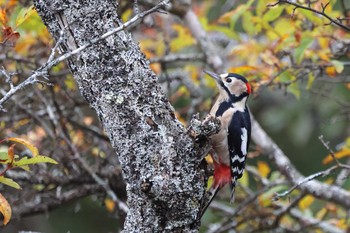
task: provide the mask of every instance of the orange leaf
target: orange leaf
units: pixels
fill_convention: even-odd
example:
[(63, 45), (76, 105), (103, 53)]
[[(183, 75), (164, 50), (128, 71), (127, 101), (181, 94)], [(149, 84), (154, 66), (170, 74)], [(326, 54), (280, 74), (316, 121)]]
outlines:
[(258, 68), (253, 66), (243, 65), (245, 66), (233, 67), (229, 69), (229, 72), (236, 73), (242, 73), (250, 71), (254, 71), (258, 70)]
[(336, 68), (334, 66), (330, 66), (325, 68), (327, 69), (325, 70), (328, 76), (333, 77), (335, 77), (337, 75)]
[(298, 43), (302, 42), (301, 41), (301, 36), (302, 36), (300, 31), (296, 31), (294, 34), (295, 39), (297, 42)]
[(116, 206), (114, 201), (112, 199), (106, 198), (104, 201), (104, 203), (108, 212), (113, 212), (115, 210), (115, 206)]
[(11, 207), (9, 203), (8, 202), (5, 197), (4, 198), (0, 192), (0, 211), (4, 217), (3, 224), (6, 225), (9, 221), (11, 217), (12, 213)]
[(15, 144), (12, 144), (8, 149), (8, 155), (10, 160), (13, 161), (14, 157), (14, 150)]
[[(348, 148), (342, 148), (341, 150), (335, 153), (334, 152), (334, 156), (338, 159), (345, 157), (350, 157), (350, 149)], [(323, 159), (322, 163), (326, 165), (327, 164), (333, 161), (333, 158), (331, 154), (327, 155), (327, 157)]]
[(6, 10), (1, 8), (0, 9), (0, 23), (4, 26), (6, 26), (8, 21), (6, 13)]
[(8, 138), (5, 140), (16, 142), (21, 144), (28, 148), (32, 153), (32, 154), (34, 157), (38, 155), (39, 155), (39, 151), (38, 150), (34, 145), (27, 141), (23, 139), (19, 138)]

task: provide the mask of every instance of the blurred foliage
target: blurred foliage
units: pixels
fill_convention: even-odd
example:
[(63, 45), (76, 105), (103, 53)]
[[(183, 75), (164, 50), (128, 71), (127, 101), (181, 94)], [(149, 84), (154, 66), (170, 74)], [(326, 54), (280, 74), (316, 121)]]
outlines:
[[(349, 79), (350, 33), (333, 25), (324, 17), (287, 4), (270, 5), (277, 2), (270, 0), (258, 0), (240, 1), (220, 0), (216, 1), (193, 1), (192, 7), (208, 35), (208, 39), (215, 44), (217, 53), (225, 60), (223, 72), (235, 72), (245, 75), (253, 86), (254, 93), (249, 103), (252, 112), (270, 135), (285, 152), (299, 169), (306, 175), (322, 170), (335, 161), (317, 137), (323, 134), (334, 150), (336, 158), (345, 163), (349, 162), (350, 83)], [(74, 80), (64, 63), (55, 66), (50, 73), (51, 86), (35, 86), (16, 95), (5, 106), (8, 112), (0, 114), (0, 138), (13, 137), (28, 139), (45, 154), (50, 155), (62, 165), (48, 172), (66, 176), (77, 174), (77, 165), (71, 164), (69, 156), (74, 153), (69, 143), (74, 144), (96, 170), (103, 164), (109, 163), (115, 156), (94, 114), (82, 99)], [(150, 64), (176, 110), (179, 119), (186, 125), (194, 113), (200, 112), (204, 118), (210, 108), (217, 90), (214, 81), (203, 76), (202, 70), (209, 68), (203, 58), (204, 54), (190, 30), (179, 18), (161, 14), (153, 14), (145, 19), (143, 23), (130, 30), (147, 58), (160, 60)], [(281, 181), (282, 174), (260, 153), (259, 148), (252, 145), (249, 153), (248, 170), (240, 181), (240, 185), (237, 189), (236, 207), (245, 200), (246, 193), (262, 190), (266, 184), (276, 183), (259, 195), (257, 204), (252, 204), (237, 216), (235, 230), (244, 232), (260, 223), (258, 214), (264, 215), (264, 221), (273, 221), (277, 208), (291, 205), (289, 200), (298, 200), (294, 207), (300, 213), (348, 231), (350, 223), (347, 210), (341, 207), (295, 190), (285, 199), (274, 201), (273, 196), (288, 189), (287, 183)], [(23, 81), (32, 72), (46, 62), (54, 43), (38, 15), (27, 2), (0, 0), (0, 65), (9, 74), (14, 85)], [(309, 7), (319, 11), (328, 3), (324, 13), (335, 19), (340, 18), (345, 25), (350, 25), (349, 2), (340, 0), (316, 0)], [(296, 224), (296, 214), (285, 214), (277, 223), (287, 229), (304, 229), (302, 224)], [(124, 22), (134, 16), (133, 1), (120, 1), (120, 14)], [(225, 214), (210, 210), (204, 217), (202, 231), (211, 224), (222, 220)], [(10, 88), (5, 76), (0, 76), (0, 93), (2, 97)], [(334, 184), (338, 172), (322, 179), (324, 183)], [(109, 199), (103, 199), (107, 210), (113, 212), (115, 207)], [(224, 200), (228, 200), (229, 192), (222, 191), (219, 196)], [(309, 229), (314, 232), (322, 232), (317, 225), (311, 225)], [(344, 179), (342, 186), (350, 190), (350, 182)], [(306, 5), (308, 1), (301, 0), (296, 2)], [(188, 55), (191, 59), (184, 59), (179, 55)], [(52, 183), (50, 187), (57, 188), (59, 184)], [(164, 58), (176, 57), (169, 62)], [(140, 1), (140, 11), (144, 7)], [(51, 116), (54, 112), (57, 118)]]

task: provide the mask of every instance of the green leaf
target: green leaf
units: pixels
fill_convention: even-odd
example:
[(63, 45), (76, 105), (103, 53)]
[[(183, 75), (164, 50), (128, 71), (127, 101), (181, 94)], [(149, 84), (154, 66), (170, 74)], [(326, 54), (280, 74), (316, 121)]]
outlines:
[(300, 90), (298, 82), (293, 82), (292, 84), (287, 87), (287, 91), (291, 93), (299, 100), (300, 100), (301, 93)]
[(9, 157), (7, 152), (0, 152), (0, 163), (6, 163), (7, 160), (9, 160)]
[(247, 11), (254, 1), (255, 0), (249, 0), (246, 4), (238, 6), (235, 10), (235, 11), (231, 18), (230, 23), (230, 28), (233, 29), (234, 29), (236, 24), (238, 20), (242, 15), (243, 14)]
[(262, 19), (267, 22), (271, 22), (275, 20), (280, 17), (280, 16), (282, 13), (284, 9), (284, 7), (279, 6), (277, 7), (269, 8), (269, 10), (264, 14)]
[(20, 26), (23, 22), (27, 20), (32, 14), (36, 12), (35, 8), (33, 7), (35, 6), (31, 6), (27, 8), (23, 8), (19, 13), (17, 16), (16, 21), (16, 27)]
[(322, 25), (323, 27), (323, 22), (322, 18), (317, 15), (314, 13), (310, 11), (301, 9), (297, 9), (297, 13), (298, 12), (304, 16), (308, 19), (309, 19), (310, 22), (317, 25)]
[(254, 35), (256, 33), (254, 24), (252, 20), (253, 18), (252, 13), (248, 11), (244, 15), (243, 13), (242, 20), (242, 26), (245, 31), (250, 35)]
[(312, 86), (314, 82), (315, 78), (313, 73), (311, 71), (308, 76), (308, 80), (306, 88), (307, 90), (311, 89)]
[(30, 169), (29, 165), (25, 165), (18, 167), (28, 172), (30, 172)]
[(338, 74), (343, 72), (344, 68), (344, 64), (340, 61), (336, 60), (332, 60), (331, 62), (335, 68), (335, 69)]
[(30, 158), (26, 157), (24, 157), (18, 161), (15, 162), (11, 165), (14, 167), (20, 167), (26, 165), (41, 163), (46, 163), (59, 164), (55, 160), (51, 158), (46, 156), (38, 155), (38, 156)]
[(311, 46), (311, 45), (314, 40), (314, 38), (310, 37), (303, 37), (301, 41), (299, 46), (295, 49), (294, 53), (294, 57), (297, 64), (300, 64), (304, 57), (305, 50), (309, 47)]
[(9, 178), (5, 178), (4, 176), (0, 176), (0, 183), (2, 183), (11, 187), (12, 187), (16, 189), (21, 189), (20, 185), (11, 179)]
[(286, 70), (285, 71), (281, 73), (277, 79), (279, 81), (282, 83), (287, 83), (294, 80), (295, 78), (290, 71)]

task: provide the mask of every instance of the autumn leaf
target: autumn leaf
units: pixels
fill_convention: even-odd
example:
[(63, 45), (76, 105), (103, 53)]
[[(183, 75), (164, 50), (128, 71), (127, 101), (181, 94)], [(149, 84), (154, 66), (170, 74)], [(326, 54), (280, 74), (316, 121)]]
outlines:
[(104, 203), (108, 212), (112, 212), (114, 211), (116, 206), (114, 201), (112, 199), (108, 198), (107, 197), (104, 201)]
[(7, 18), (6, 9), (4, 9), (0, 8), (0, 24), (3, 24), (1, 25), (6, 26), (7, 24), (8, 19)]
[[(344, 148), (343, 148), (339, 151), (334, 153), (335, 158), (340, 159), (346, 157), (350, 157), (350, 149), (346, 147)], [(333, 161), (333, 157), (330, 153), (328, 156), (327, 154), (327, 157), (323, 159), (322, 163), (325, 165)]]
[(0, 211), (2, 214), (4, 218), (3, 223), (4, 225), (8, 225), (7, 224), (10, 220), (12, 213), (11, 207), (10, 205), (4, 196), (0, 193)]
[(12, 161), (14, 158), (14, 150), (15, 144), (12, 144), (8, 149), (8, 158)]
[(6, 42), (11, 45), (15, 44), (15, 42), (19, 39), (20, 35), (18, 32), (14, 31), (13, 31), (11, 27), (3, 27), (2, 29), (3, 37), (4, 37), (3, 41)]
[(335, 77), (337, 75), (336, 68), (333, 66), (329, 66), (327, 67), (326, 67), (325, 71), (327, 75), (331, 77)]
[(173, 39), (170, 43), (171, 52), (172, 51), (174, 51), (175, 52), (180, 50), (181, 49), (194, 44), (195, 42), (194, 38), (192, 37), (187, 28), (186, 28), (181, 25), (176, 24), (172, 26), (173, 28), (178, 34), (177, 38)]
[(304, 210), (310, 207), (310, 205), (314, 202), (315, 198), (311, 195), (306, 195), (298, 204), (299, 208), (302, 210)]
[(258, 161), (257, 166), (258, 171), (261, 176), (265, 178), (268, 176), (271, 170), (269, 166), (266, 162), (260, 161)]
[(38, 150), (34, 145), (27, 141), (23, 139), (19, 138), (8, 138), (4, 140), (16, 142), (21, 144), (28, 148), (31, 152), (34, 157), (38, 155), (39, 155), (39, 151)]

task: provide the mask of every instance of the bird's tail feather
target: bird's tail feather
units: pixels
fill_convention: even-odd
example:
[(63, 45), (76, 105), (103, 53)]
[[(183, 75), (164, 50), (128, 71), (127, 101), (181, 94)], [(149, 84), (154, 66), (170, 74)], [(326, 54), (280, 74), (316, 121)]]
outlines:
[(231, 180), (231, 190), (230, 203), (233, 204), (235, 199), (235, 189), (237, 181), (236, 177), (234, 175)]
[(219, 190), (220, 190), (220, 186), (218, 185), (214, 185), (214, 183), (206, 193), (204, 198), (203, 199), (201, 206), (200, 218), (202, 218), (202, 217), (212, 201), (216, 195)]

